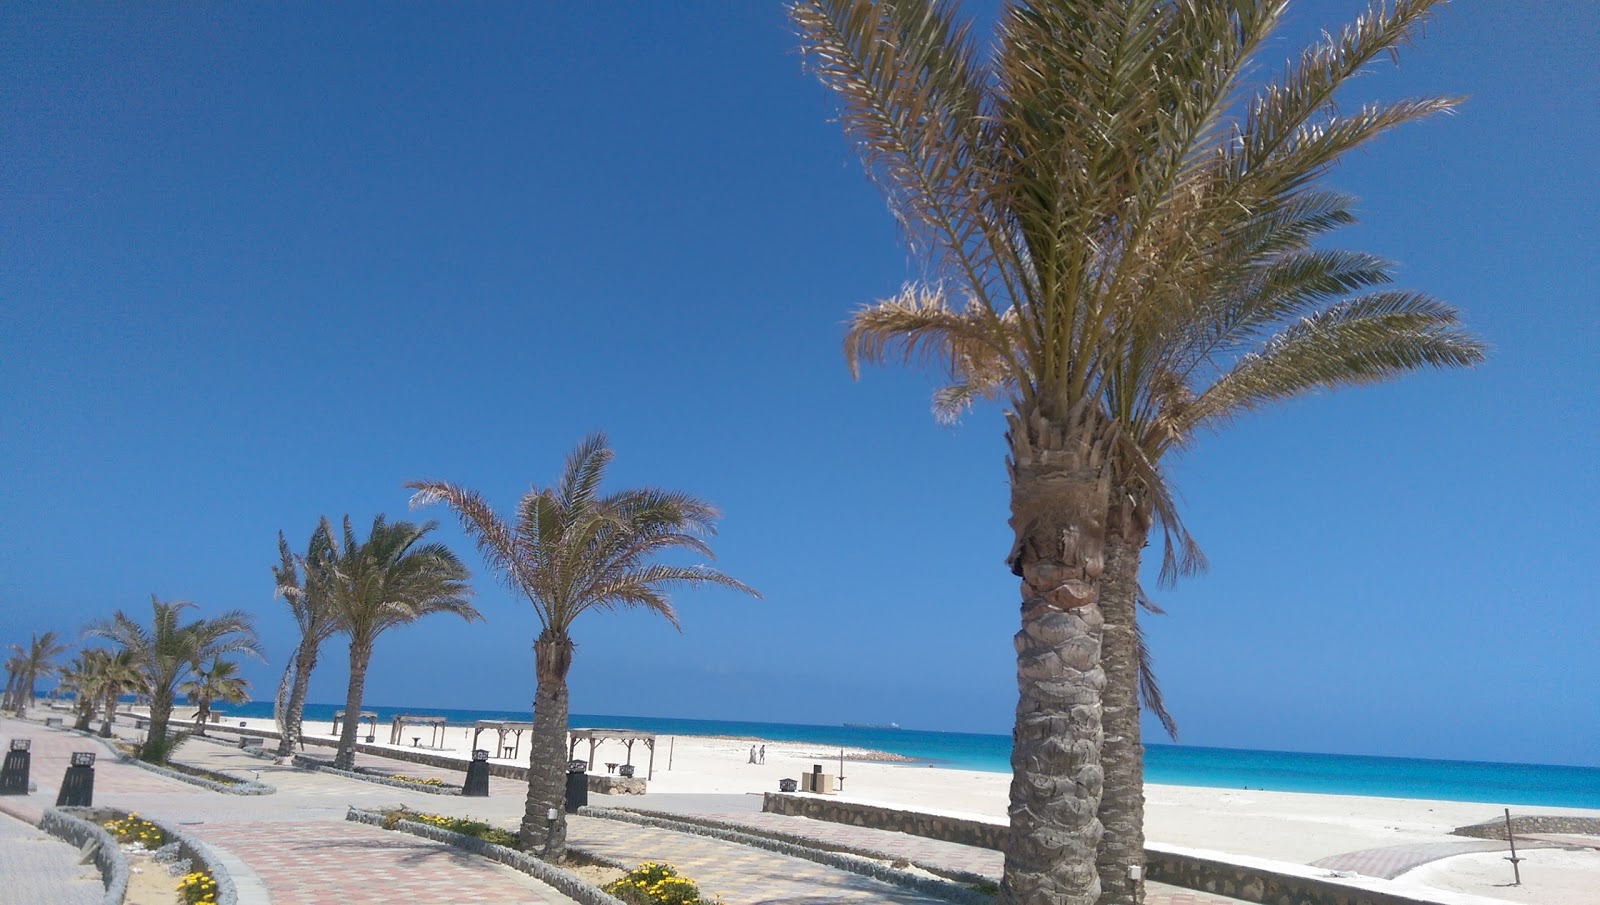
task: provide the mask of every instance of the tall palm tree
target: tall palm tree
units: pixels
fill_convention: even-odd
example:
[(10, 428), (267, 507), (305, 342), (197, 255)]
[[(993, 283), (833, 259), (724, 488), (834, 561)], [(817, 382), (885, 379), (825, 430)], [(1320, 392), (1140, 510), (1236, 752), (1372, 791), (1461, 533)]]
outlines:
[(213, 656), (208, 663), (196, 663), (192, 665), (193, 677), (177, 689), (191, 703), (198, 707), (195, 717), (197, 734), (204, 735), (214, 701), (237, 704), (249, 701), (249, 681), (238, 675), (238, 663), (224, 660), (219, 656)]
[(152, 619), (148, 629), (119, 609), (111, 619), (94, 621), (84, 629), (86, 635), (105, 638), (121, 646), (138, 676), (138, 690), (149, 696), (150, 726), (139, 758), (154, 763), (164, 762), (173, 745), (168, 738), (168, 727), (179, 686), (196, 663), (234, 652), (261, 657), (250, 615), (236, 609), (210, 619), (197, 618), (184, 623), (183, 616), (196, 605), (186, 601), (162, 601), (151, 595)]
[(290, 757), (302, 731), (302, 717), (310, 677), (317, 663), (321, 644), (338, 629), (337, 615), (329, 599), (330, 564), (336, 552), (332, 527), (324, 516), (313, 532), (305, 555), (292, 554), (281, 530), (278, 539), (280, 563), (273, 568), (275, 591), (288, 605), (300, 631), (300, 639), (275, 698), (275, 712), (280, 730), (279, 757)]
[[(543, 849), (546, 860), (558, 860), (565, 850), (566, 824), (563, 800), (567, 756), (568, 678), (574, 647), (570, 632), (574, 620), (586, 611), (642, 607), (679, 626), (668, 596), (669, 590), (717, 584), (759, 597), (756, 591), (720, 572), (704, 566), (673, 566), (655, 561), (659, 554), (681, 549), (715, 559), (705, 539), (714, 535), (718, 512), (711, 504), (686, 494), (650, 488), (623, 490), (605, 496), (599, 492), (607, 464), (614, 458), (602, 433), (591, 434), (569, 456), (558, 485), (542, 489), (534, 486), (522, 497), (514, 523), (503, 522), (480, 494), (460, 486), (440, 481), (413, 481), (404, 485), (413, 490), (412, 507), (443, 501), (451, 507), (489, 565), (531, 603), (542, 629), (535, 643), (536, 677), (527, 797), (520, 835), (524, 850)], [(558, 815), (554, 827), (547, 826), (546, 814), (552, 810)]]
[(35, 632), (28, 647), (10, 645), (18, 661), (14, 702), (16, 715), (20, 717), (24, 716), (26, 707), (32, 704), (35, 692), (35, 684), (40, 677), (47, 677), (56, 671), (54, 659), (69, 649), (69, 645), (59, 642), (54, 631), (47, 631), (41, 635)]
[[(1019, 694), (1003, 901), (1093, 903), (1103, 889), (1095, 858), (1101, 842), (1104, 593), (1120, 586), (1108, 564), (1127, 579), (1126, 545), (1141, 534), (1135, 516), (1158, 520), (1189, 550), (1157, 463), (1132, 428), (1154, 405), (1169, 414), (1152, 422), (1191, 435), (1201, 422), (1172, 417), (1183, 406), (1199, 406), (1210, 373), (1243, 373), (1233, 384), (1246, 409), (1283, 397), (1247, 348), (1274, 329), (1326, 364), (1338, 357), (1320, 337), (1369, 333), (1375, 322), (1453, 335), (1454, 313), (1422, 295), (1378, 292), (1325, 308), (1331, 293), (1282, 292), (1274, 279), (1360, 290), (1372, 282), (1362, 256), (1304, 254), (1278, 269), (1266, 265), (1348, 218), (1348, 200), (1320, 188), (1318, 179), (1341, 155), (1395, 126), (1452, 108), (1450, 99), (1403, 100), (1341, 112), (1333, 103), (1338, 87), (1381, 53), (1392, 52), (1418, 34), (1436, 0), (1397, 0), (1316, 44), (1264, 85), (1248, 81), (1286, 6), (1281, 0), (1015, 0), (1002, 9), (995, 53), (985, 60), (950, 4), (912, 0), (799, 0), (790, 8), (813, 68), (840, 101), (845, 126), (929, 272), (901, 301), (951, 314), (949, 331), (893, 328), (877, 338), (915, 359), (947, 348), (993, 362), (1007, 410), (1013, 546), (1006, 562), (1023, 580), (1022, 630), (1016, 636)], [(1141, 888), (1124, 877), (1109, 884), (1110, 901), (1135, 901)], [(1381, 361), (1396, 354), (1377, 341), (1359, 355)], [(1111, 701), (1120, 719), (1132, 697)]]
[(366, 542), (357, 541), (348, 516), (343, 521), (343, 547), (333, 552), (327, 564), (331, 578), (327, 591), (329, 604), (337, 615), (338, 631), (349, 636), (350, 668), (344, 722), (334, 764), (347, 770), (354, 767), (356, 738), (365, 680), (376, 639), (386, 631), (437, 613), (454, 614), (470, 622), (482, 619), (468, 601), (473, 591), (467, 583), (469, 571), (444, 544), (422, 542), (437, 526), (436, 521), (418, 525), (403, 521), (388, 523), (382, 513), (374, 519)]

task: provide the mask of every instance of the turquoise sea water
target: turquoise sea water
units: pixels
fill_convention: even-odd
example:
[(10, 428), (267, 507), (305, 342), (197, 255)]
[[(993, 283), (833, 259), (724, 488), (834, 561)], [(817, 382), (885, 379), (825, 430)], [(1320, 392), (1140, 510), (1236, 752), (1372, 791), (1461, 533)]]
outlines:
[[(1247, 750), (1152, 744), (1146, 748), (1146, 778), (1150, 783), (1283, 791), (1483, 802), (1503, 805), (1533, 805), (1600, 808), (1600, 768), (1417, 759)], [(722, 735), (882, 750), (913, 758), (917, 764), (994, 772), (1009, 772), (1009, 736), (896, 729), (572, 714), (570, 726), (633, 729), (668, 735)], [(390, 718), (397, 713), (424, 713), (444, 716), (454, 725), (468, 725), (479, 719), (529, 720), (528, 712), (401, 708), (370, 705), (366, 709), (378, 713), (382, 735)], [(241, 718), (271, 718), (271, 702), (255, 702), (228, 710)], [(335, 707), (329, 705), (308, 705), (307, 719), (330, 720)]]

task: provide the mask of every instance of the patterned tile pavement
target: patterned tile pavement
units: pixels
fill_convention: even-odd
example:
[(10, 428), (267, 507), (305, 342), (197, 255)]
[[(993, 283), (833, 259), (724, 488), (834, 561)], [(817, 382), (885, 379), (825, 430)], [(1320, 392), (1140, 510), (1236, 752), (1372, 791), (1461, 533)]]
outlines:
[(79, 852), (71, 846), (11, 816), (0, 815), (0, 905), (99, 905), (103, 897), (103, 889), (98, 872), (93, 866), (79, 866)]
[(574, 817), (569, 824), (569, 843), (584, 849), (629, 863), (650, 860), (667, 862), (697, 882), (704, 893), (720, 897), (729, 905), (747, 905), (870, 902), (904, 905), (948, 905), (942, 900), (923, 896), (854, 874), (759, 849), (698, 836), (596, 818)]
[[(735, 812), (719, 814), (700, 814), (720, 821), (846, 847), (883, 853), (946, 869), (965, 871), (996, 879), (1000, 876), (1004, 858), (1000, 852), (895, 832), (766, 813)], [(1147, 883), (1146, 905), (1241, 905), (1240, 900), (1156, 883)]]
[(404, 834), (348, 822), (280, 823), (208, 823), (184, 828), (205, 842), (240, 854), (266, 885), (274, 902), (301, 905), (385, 905), (402, 901), (411, 905), (454, 905), (468, 901), (477, 905), (511, 905), (515, 903), (566, 903), (572, 900), (517, 871), (447, 846)]

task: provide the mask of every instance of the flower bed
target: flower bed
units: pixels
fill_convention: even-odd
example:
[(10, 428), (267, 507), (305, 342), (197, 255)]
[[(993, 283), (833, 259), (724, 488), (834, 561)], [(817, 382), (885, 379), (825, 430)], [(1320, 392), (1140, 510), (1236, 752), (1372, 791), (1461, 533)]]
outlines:
[(390, 820), (386, 814), (350, 808), (346, 820), (392, 829), (450, 845), (508, 866), (531, 876), (584, 905), (629, 905), (568, 871), (510, 847), (415, 820)]
[(604, 887), (604, 891), (631, 905), (721, 905), (721, 899), (704, 899), (694, 881), (677, 873), (673, 865), (654, 862), (644, 862), (621, 878)]
[(452, 817), (411, 811), (403, 807), (392, 811), (384, 812), (383, 828), (394, 829), (401, 820), (427, 825), (510, 848), (517, 848), (519, 840), (516, 834), (500, 829), (482, 821), (476, 821), (469, 817)]

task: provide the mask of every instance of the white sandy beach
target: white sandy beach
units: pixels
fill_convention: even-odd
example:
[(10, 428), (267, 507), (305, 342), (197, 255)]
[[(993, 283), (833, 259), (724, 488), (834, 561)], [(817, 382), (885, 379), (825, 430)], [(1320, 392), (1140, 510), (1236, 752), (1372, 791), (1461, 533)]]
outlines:
[[(1406, 844), (1462, 842), (1451, 829), (1501, 817), (1501, 807), (1492, 804), (1179, 786), (1147, 785), (1147, 832), (1149, 841), (1302, 864), (1349, 852)], [(820, 763), (826, 773), (838, 775), (840, 749), (811, 744), (750, 739), (663, 736), (658, 740), (650, 793), (753, 794), (777, 790), (779, 779), (795, 778)], [(1510, 870), (1501, 853), (1462, 855), (1436, 861), (1402, 875), (1395, 882), (1522, 902), (1580, 905), (1600, 904), (1600, 848), (1579, 851), (1531, 850), (1523, 867), (1524, 886), (1509, 888)], [(999, 821), (1004, 819), (1010, 775), (858, 759), (876, 757), (878, 753), (846, 748), (841, 798)], [(471, 731), (452, 726), (439, 752), (467, 757)], [(613, 740), (596, 749), (596, 771), (627, 759), (625, 747)], [(1514, 806), (1513, 813), (1600, 817), (1600, 810)], [(638, 742), (631, 758), (643, 778), (650, 752)], [(413, 735), (426, 747), (430, 734), (426, 728), (407, 729), (401, 747), (410, 748)], [(748, 764), (751, 745), (767, 747), (764, 765)], [(306, 723), (309, 735), (328, 736), (330, 724)], [(495, 759), (506, 764), (526, 762), (526, 735), (517, 759)], [(376, 734), (379, 745), (388, 742), (390, 726), (381, 723)], [(487, 731), (479, 745), (493, 750), (495, 737)], [(411, 766), (403, 772), (430, 776), (428, 767)], [(269, 720), (248, 720), (253, 728), (272, 728)], [(578, 757), (587, 754), (587, 742), (578, 743)]]

